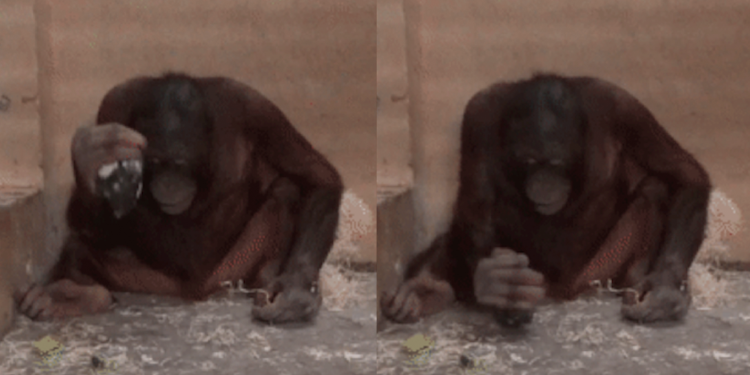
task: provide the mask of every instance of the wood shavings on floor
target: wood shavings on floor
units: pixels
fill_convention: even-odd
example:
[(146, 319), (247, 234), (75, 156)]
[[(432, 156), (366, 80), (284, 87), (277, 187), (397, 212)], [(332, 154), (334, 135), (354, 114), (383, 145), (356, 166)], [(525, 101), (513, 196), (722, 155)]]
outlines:
[[(504, 374), (511, 375), (534, 374), (618, 374), (625, 373), (702, 375), (707, 374), (750, 374), (750, 364), (747, 360), (750, 344), (745, 338), (750, 334), (750, 299), (741, 298), (709, 310), (691, 310), (684, 323), (642, 326), (623, 321), (620, 317), (620, 300), (609, 293), (565, 303), (543, 305), (537, 309), (532, 325), (522, 332), (501, 329), (488, 315), (458, 305), (451, 309), (412, 325), (400, 325), (389, 323), (378, 335), (378, 374)], [(409, 355), (403, 348), (403, 343), (415, 334), (424, 334), (436, 343), (428, 359), (418, 366), (411, 364)], [(750, 274), (741, 272), (726, 272), (723, 276), (732, 292), (744, 296), (750, 295)], [(462, 365), (462, 356), (470, 358), (471, 367)]]
[[(618, 374), (627, 373), (656, 375), (667, 374), (696, 375), (713, 374), (746, 374), (750, 373), (750, 321), (750, 273), (723, 270), (718, 266), (727, 256), (731, 237), (743, 229), (742, 217), (736, 205), (722, 191), (714, 190), (711, 195), (705, 240), (690, 271), (689, 280), (693, 301), (692, 309), (683, 323), (642, 326), (623, 321), (620, 315), (620, 299), (603, 287), (597, 295), (565, 303), (538, 306), (532, 325), (522, 331), (503, 330), (486, 314), (458, 306), (412, 325), (387, 324), (378, 335), (378, 374), (493, 374), (516, 375)], [(426, 357), (416, 361), (412, 354), (404, 349), (404, 342), (420, 333), (434, 343)]]
[(742, 230), (744, 224), (740, 210), (734, 202), (719, 189), (715, 189), (711, 194), (709, 202), (709, 213), (707, 221), (705, 239), (689, 272), (689, 283), (693, 297), (693, 307), (703, 309), (715, 307), (732, 299), (733, 295), (729, 292), (727, 281), (720, 277), (721, 272), (718, 272), (720, 263), (728, 259), (730, 239)]
[[(188, 303), (175, 299), (144, 295), (116, 294), (119, 301), (112, 312), (55, 323), (35, 323), (24, 317), (17, 317), (15, 325), (0, 343), (0, 375), (53, 374), (110, 374), (115, 375), (159, 373), (181, 375), (213, 373), (228, 374), (324, 374), (328, 375), (371, 374), (375, 373), (376, 357), (375, 328), (376, 280), (373, 272), (356, 272), (346, 267), (349, 258), (357, 251), (358, 241), (375, 227), (372, 212), (357, 196), (347, 190), (343, 197), (337, 238), (328, 261), (321, 271), (321, 289), (324, 301), (323, 308), (314, 322), (275, 327), (251, 321), (250, 314), (252, 303), (242, 285), (227, 284), (228, 295), (197, 303)], [(47, 337), (60, 344), (59, 356), (41, 355), (33, 344)]]
[[(0, 374), (11, 375), (50, 373), (59, 374), (150, 374), (154, 373), (189, 374), (219, 373), (224, 374), (247, 374), (249, 368), (260, 374), (372, 374), (375, 370), (375, 323), (374, 305), (375, 276), (371, 272), (358, 294), (374, 296), (368, 301), (336, 312), (324, 307), (314, 323), (275, 327), (255, 322), (250, 319), (251, 300), (240, 294), (230, 297), (221, 297), (198, 303), (186, 303), (179, 300), (142, 295), (118, 294), (119, 302), (110, 313), (55, 323), (35, 323), (24, 317), (16, 318), (16, 325), (0, 344)], [(60, 357), (52, 359), (41, 356), (33, 344), (48, 336), (63, 345)], [(100, 361), (99, 369), (93, 366), (91, 361)]]
[(364, 201), (352, 192), (347, 190), (343, 195), (340, 210), (340, 214), (337, 237), (327, 261), (321, 269), (321, 289), (324, 305), (332, 311), (340, 311), (354, 304), (358, 304), (374, 297), (358, 293), (363, 290), (362, 284), (367, 282), (367, 275), (360, 272), (354, 272), (349, 268), (350, 262), (358, 250), (358, 241), (375, 229), (375, 219), (372, 211)]

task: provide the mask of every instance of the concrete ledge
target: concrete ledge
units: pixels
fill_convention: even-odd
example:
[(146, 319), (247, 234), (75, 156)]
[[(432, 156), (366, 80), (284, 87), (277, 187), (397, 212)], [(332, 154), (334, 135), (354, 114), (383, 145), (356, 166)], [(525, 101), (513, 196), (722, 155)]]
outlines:
[(18, 285), (29, 282), (34, 275), (32, 264), (32, 259), (43, 250), (44, 218), (44, 209), (41, 192), (41, 171), (35, 170), (30, 171), (1, 169), (0, 174), (0, 337), (6, 333), (13, 321), (14, 307), (12, 296), (13, 289)]
[[(414, 248), (414, 220), (413, 203), (411, 187), (378, 187), (377, 225), (377, 246), (378, 250), (377, 263), (377, 284), (378, 302), (383, 291), (394, 289), (401, 278), (404, 263), (410, 258)], [(378, 304), (378, 331), (382, 327), (384, 321)]]

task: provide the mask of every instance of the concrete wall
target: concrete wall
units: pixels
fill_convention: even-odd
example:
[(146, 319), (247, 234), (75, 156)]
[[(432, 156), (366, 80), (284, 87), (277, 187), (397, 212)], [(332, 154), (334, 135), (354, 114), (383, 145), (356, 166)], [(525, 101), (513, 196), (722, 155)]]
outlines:
[[(407, 30), (409, 88), (418, 248), (422, 248), (447, 224), (457, 185), (459, 122), (466, 102), (477, 91), (498, 79), (511, 80), (526, 77), (536, 70), (549, 70), (572, 75), (594, 75), (613, 81), (638, 97), (677, 140), (706, 166), (715, 184), (735, 200), (746, 215), (750, 213), (750, 162), (750, 129), (747, 124), (750, 120), (750, 71), (746, 68), (750, 55), (750, 3), (737, 0), (716, 2), (702, 1), (650, 1), (581, 0), (576, 2), (475, 0), (459, 2), (444, 0), (404, 0)], [(750, 232), (746, 230), (734, 240), (732, 252), (737, 259), (750, 260)]]
[(42, 187), (40, 132), (37, 101), (37, 73), (33, 0), (3, 0), (0, 4), (0, 289), (0, 337), (11, 322), (13, 307), (11, 295), (12, 286), (31, 277), (24, 266), (41, 251), (43, 244), (39, 240), (43, 234), (43, 209), (40, 191)]
[[(250, 84), (274, 101), (309, 140), (337, 166), (348, 186), (371, 206), (375, 208), (375, 54), (375, 2), (282, 0), (266, 1), (231, 0), (211, 1), (192, 0), (176, 2), (157, 2), (142, 0), (37, 0), (36, 5), (39, 39), (41, 105), (48, 232), (44, 268), (48, 267), (61, 243), (65, 230), (63, 214), (73, 181), (69, 151), (71, 138), (75, 129), (94, 115), (102, 97), (112, 86), (135, 75), (160, 73), (166, 70), (178, 70), (200, 75), (227, 75)], [(365, 239), (363, 259), (375, 260), (375, 234)]]
[[(414, 224), (413, 203), (410, 190), (413, 183), (413, 176), (410, 164), (411, 160), (411, 140), (408, 111), (409, 101), (407, 71), (406, 27), (402, 0), (377, 0), (377, 87), (378, 99), (377, 122), (377, 179), (378, 195), (377, 218), (377, 288), (379, 297), (382, 291), (391, 290), (397, 286), (402, 267), (413, 251)], [(378, 304), (378, 321), (380, 327), (383, 322)]]
[(41, 161), (41, 152), (39, 138), (38, 110), (36, 97), (37, 93), (37, 70), (35, 40), (35, 24), (33, 10), (33, 0), (3, 0), (0, 5), (0, 75), (0, 171), (8, 173), (12, 170), (37, 168)]
[(411, 156), (410, 149), (411, 145), (408, 112), (408, 96), (406, 32), (402, 0), (378, 0), (377, 5), (377, 95), (378, 99), (377, 112), (377, 184), (382, 189), (398, 189), (405, 186), (410, 186), (412, 182), (412, 174), (410, 166)]

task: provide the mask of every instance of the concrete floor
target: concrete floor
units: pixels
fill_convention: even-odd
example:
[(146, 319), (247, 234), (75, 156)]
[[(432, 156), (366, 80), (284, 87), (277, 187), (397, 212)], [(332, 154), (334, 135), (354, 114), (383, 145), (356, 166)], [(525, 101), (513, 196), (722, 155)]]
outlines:
[[(699, 310), (694, 308), (683, 323), (657, 326), (639, 326), (622, 321), (619, 314), (620, 300), (612, 295), (601, 295), (568, 303), (543, 306), (539, 309), (532, 324), (525, 332), (513, 333), (502, 329), (493, 322), (489, 316), (459, 306), (431, 317), (413, 325), (398, 325), (390, 323), (378, 335), (378, 374), (481, 374), (526, 375), (611, 374), (678, 375), (750, 374), (750, 273), (720, 271), (723, 279), (727, 280), (733, 297), (721, 307)], [(422, 333), (434, 342), (431, 353), (424, 356), (421, 361), (409, 363), (410, 358), (402, 347), (403, 341), (418, 333)], [(459, 364), (462, 353), (474, 359), (472, 364), (463, 367)]]
[[(324, 307), (314, 323), (285, 326), (270, 326), (250, 321), (251, 301), (241, 295), (217, 298), (201, 303), (187, 303), (176, 300), (143, 295), (117, 294), (119, 301), (112, 311), (106, 314), (75, 319), (59, 323), (35, 323), (24, 317), (17, 319), (15, 328), (0, 342), (0, 374), (11, 375), (51, 373), (58, 374), (181, 374), (324, 374), (328, 375), (373, 374), (376, 366), (375, 315), (375, 273), (357, 273), (359, 293), (365, 300), (341, 311), (330, 311)], [(35, 351), (33, 343), (49, 334), (64, 346), (58, 362), (52, 360), (44, 361)], [(102, 367), (95, 370), (92, 365), (92, 354), (103, 359)]]

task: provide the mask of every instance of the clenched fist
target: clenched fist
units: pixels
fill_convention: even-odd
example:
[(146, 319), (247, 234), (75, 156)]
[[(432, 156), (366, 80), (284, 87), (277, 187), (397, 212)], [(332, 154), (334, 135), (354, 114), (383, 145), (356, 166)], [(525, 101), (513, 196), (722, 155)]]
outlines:
[(495, 317), (503, 326), (516, 326), (530, 322), (533, 308), (545, 295), (544, 276), (540, 273), (529, 268), (529, 260), (526, 255), (517, 253), (509, 249), (498, 248), (493, 251), (491, 257), (480, 260), (474, 275), (474, 290), (476, 299), (479, 304), (496, 309)]

